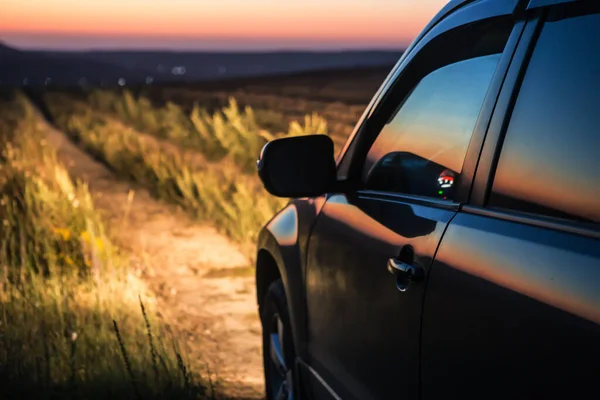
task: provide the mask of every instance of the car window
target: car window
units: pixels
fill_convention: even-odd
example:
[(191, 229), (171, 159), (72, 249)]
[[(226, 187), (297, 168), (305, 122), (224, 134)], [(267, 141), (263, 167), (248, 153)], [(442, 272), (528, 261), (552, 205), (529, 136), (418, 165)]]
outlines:
[[(472, 39), (471, 43), (461, 43), (461, 46), (471, 46), (468, 52), (462, 49), (464, 56), (458, 59), (453, 54), (451, 62), (443, 63), (420, 79), (416, 85), (404, 99), (394, 99), (398, 104), (395, 111), (378, 135), (368, 153), (363, 169), (363, 179), (366, 189), (386, 191), (452, 200), (472, 134), (488, 89), (510, 32), (509, 26), (505, 26), (501, 32), (488, 32), (485, 38)], [(446, 49), (448, 55), (453, 51)]]
[(521, 86), (507, 130), (497, 167), (489, 201), (489, 206), (587, 222), (600, 222), (600, 155), (600, 13), (566, 18), (556, 18), (545, 23), (530, 61)]

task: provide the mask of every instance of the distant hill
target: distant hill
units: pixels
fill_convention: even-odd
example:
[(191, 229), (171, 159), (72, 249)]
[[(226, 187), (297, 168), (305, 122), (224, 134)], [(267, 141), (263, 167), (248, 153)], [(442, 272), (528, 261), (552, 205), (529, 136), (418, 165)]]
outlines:
[(277, 74), (269, 75), (243, 76), (211, 80), (194, 83), (169, 83), (168, 86), (173, 87), (199, 88), (209, 90), (238, 90), (246, 88), (264, 88), (288, 86), (288, 85), (317, 87), (325, 85), (331, 85), (332, 82), (339, 81), (347, 85), (360, 86), (362, 81), (374, 79), (381, 83), (396, 63), (394, 62), (387, 64), (372, 66), (344, 66), (336, 68), (313, 69), (307, 70), (287, 72)]
[(126, 68), (122, 66), (92, 59), (71, 53), (54, 53), (34, 51), (23, 51), (12, 48), (0, 43), (0, 83), (12, 85), (43, 85), (49, 77), (52, 83), (69, 84), (78, 84), (82, 77), (91, 84), (99, 84), (103, 81), (116, 83), (121, 78), (128, 80), (136, 80), (143, 79), (145, 75), (143, 70)]
[(180, 52), (158, 51), (91, 51), (87, 52), (39, 51), (27, 51), (15, 49), (0, 43), (0, 83), (15, 85), (43, 85), (50, 77), (52, 84), (75, 85), (83, 81), (93, 85), (103, 84), (114, 85), (122, 78), (129, 84), (144, 83), (149, 79), (153, 82), (181, 82), (208, 81), (258, 76), (268, 76), (331, 69), (344, 69), (374, 67), (386, 67), (394, 64), (401, 55), (400, 51), (297, 52)]
[(156, 74), (163, 72), (172, 73), (186, 72), (182, 75), (175, 75), (174, 78), (189, 80), (206, 80), (291, 73), (315, 70), (381, 66), (395, 64), (402, 52), (400, 51), (352, 51), (330, 52), (292, 51), (268, 52), (155, 52), (147, 51), (141, 52), (119, 51), (111, 52), (107, 51), (101, 52), (96, 51), (85, 53), (91, 59), (111, 63), (129, 68), (141, 68), (151, 70)]

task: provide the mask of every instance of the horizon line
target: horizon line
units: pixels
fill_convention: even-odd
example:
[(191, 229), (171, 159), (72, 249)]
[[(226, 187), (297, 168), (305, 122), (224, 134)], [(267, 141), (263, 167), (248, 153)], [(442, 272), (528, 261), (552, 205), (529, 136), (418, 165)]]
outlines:
[(283, 47), (285, 46), (251, 48), (245, 47), (221, 49), (216, 49), (212, 47), (192, 49), (184, 47), (180, 48), (172, 47), (158, 47), (154, 48), (140, 47), (124, 47), (106, 46), (85, 48), (53, 47), (33, 47), (16, 45), (0, 37), (0, 44), (18, 51), (75, 53), (110, 52), (126, 52), (149, 53), (155, 52), (166, 53), (345, 53), (368, 52), (404, 52), (408, 46), (396, 47), (379, 46), (351, 47), (313, 47), (309, 46), (295, 47)]

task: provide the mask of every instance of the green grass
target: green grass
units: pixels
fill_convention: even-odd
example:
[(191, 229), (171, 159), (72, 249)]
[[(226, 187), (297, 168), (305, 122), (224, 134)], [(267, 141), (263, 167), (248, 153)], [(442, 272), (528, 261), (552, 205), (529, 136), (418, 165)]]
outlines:
[(141, 281), (129, 272), (127, 258), (112, 243), (94, 206), (86, 185), (73, 182), (44, 138), (45, 128), (22, 97), (4, 96), (0, 102), (0, 138), (3, 148), (0, 165), (0, 398), (206, 398), (205, 389), (199, 376), (190, 371), (168, 329), (156, 317), (156, 307)]

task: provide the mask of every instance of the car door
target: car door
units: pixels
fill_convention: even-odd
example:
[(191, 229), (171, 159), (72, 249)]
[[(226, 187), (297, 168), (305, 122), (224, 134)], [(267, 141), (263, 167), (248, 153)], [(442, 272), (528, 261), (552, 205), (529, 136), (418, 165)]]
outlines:
[(511, 66), (489, 129), (476, 175), (471, 204), (463, 208), (449, 224), (431, 269), (424, 306), (422, 344), (422, 399), (456, 398), (467, 399), (507, 399), (600, 398), (600, 247), (600, 187), (597, 175), (600, 170), (600, 112), (600, 3), (582, 2), (544, 8), (542, 21), (530, 21), (527, 29), (533, 38), (532, 45), (523, 40)]
[(485, 126), (522, 26), (516, 26), (511, 15), (473, 23), (462, 22), (437, 35), (412, 58), (368, 121), (356, 140), (361, 140), (348, 181), (350, 189), (329, 195), (311, 234), (307, 257), (307, 300), (309, 364), (314, 398), (375, 399), (417, 398), (419, 390), (419, 363), (421, 315), (426, 277), (443, 232), (470, 188), (474, 157), (479, 154), (482, 139), (478, 133)]

